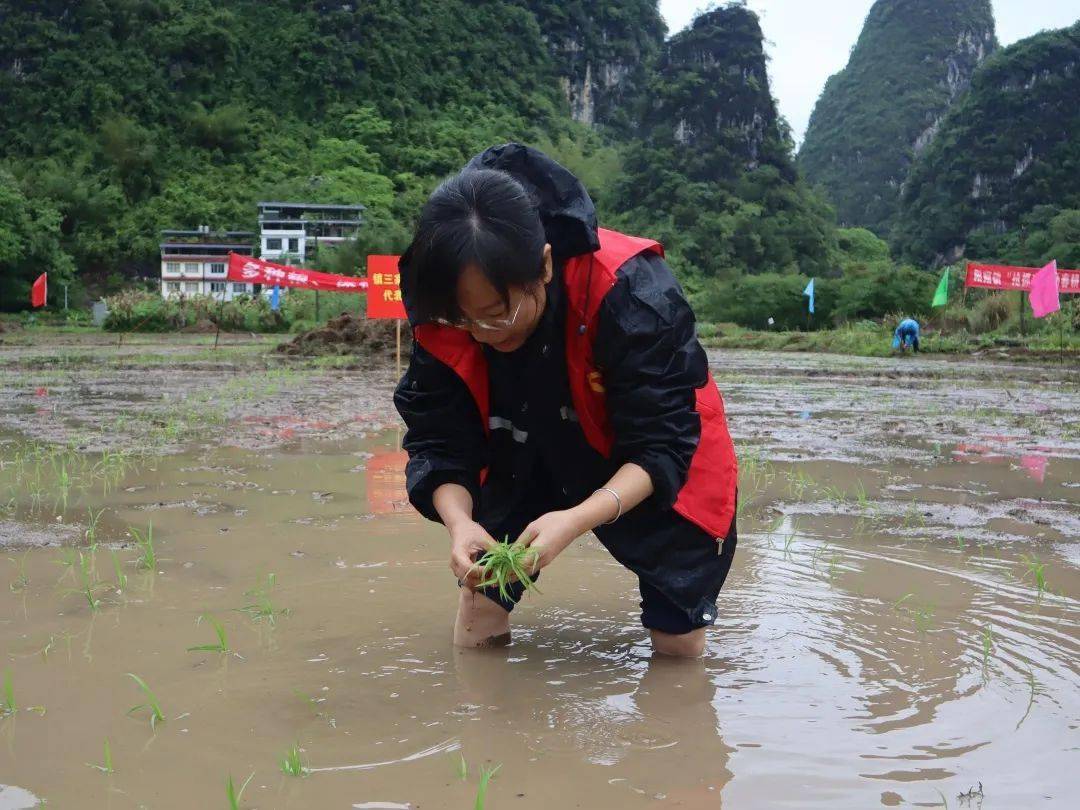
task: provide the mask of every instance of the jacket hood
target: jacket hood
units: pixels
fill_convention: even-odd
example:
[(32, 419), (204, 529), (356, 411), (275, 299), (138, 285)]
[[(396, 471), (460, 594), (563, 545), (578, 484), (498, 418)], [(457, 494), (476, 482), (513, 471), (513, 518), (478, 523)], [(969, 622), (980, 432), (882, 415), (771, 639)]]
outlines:
[(503, 145), (491, 147), (471, 159), (465, 168), (474, 169), (484, 168), (506, 172), (525, 187), (536, 200), (547, 239), (555, 256), (565, 258), (595, 251), (600, 247), (597, 231), (598, 223), (594, 204), (581, 182), (567, 169), (539, 150), (520, 143), (512, 142)]

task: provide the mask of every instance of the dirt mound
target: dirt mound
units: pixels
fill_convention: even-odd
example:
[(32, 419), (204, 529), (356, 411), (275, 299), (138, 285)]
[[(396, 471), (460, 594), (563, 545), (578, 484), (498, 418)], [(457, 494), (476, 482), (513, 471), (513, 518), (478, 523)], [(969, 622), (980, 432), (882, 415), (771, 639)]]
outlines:
[[(314, 356), (319, 355), (378, 354), (394, 352), (396, 343), (396, 324), (390, 320), (367, 320), (345, 313), (329, 320), (324, 326), (298, 335), (290, 341), (279, 345), (276, 351), (290, 355)], [(405, 355), (411, 344), (411, 334), (406, 324), (402, 325), (402, 350)]]

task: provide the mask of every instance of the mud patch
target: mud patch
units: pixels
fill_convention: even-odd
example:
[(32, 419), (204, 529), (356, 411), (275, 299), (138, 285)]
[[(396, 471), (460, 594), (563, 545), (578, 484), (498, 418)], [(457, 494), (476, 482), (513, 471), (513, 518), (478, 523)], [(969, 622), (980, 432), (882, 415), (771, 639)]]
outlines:
[[(292, 340), (277, 347), (278, 352), (288, 355), (312, 356), (327, 355), (384, 355), (395, 352), (398, 326), (391, 320), (369, 320), (343, 313), (337, 317), (330, 319), (325, 326), (298, 335)], [(406, 328), (401, 328), (402, 350), (405, 354), (411, 344), (411, 332)]]

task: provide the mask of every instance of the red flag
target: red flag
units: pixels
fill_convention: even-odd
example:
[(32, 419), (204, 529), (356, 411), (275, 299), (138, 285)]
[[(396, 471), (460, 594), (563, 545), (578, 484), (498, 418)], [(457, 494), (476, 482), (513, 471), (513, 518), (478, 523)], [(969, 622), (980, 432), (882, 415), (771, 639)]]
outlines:
[(31, 295), (31, 303), (32, 307), (38, 307), (45, 306), (47, 293), (47, 273), (42, 273), (35, 281), (32, 286)]

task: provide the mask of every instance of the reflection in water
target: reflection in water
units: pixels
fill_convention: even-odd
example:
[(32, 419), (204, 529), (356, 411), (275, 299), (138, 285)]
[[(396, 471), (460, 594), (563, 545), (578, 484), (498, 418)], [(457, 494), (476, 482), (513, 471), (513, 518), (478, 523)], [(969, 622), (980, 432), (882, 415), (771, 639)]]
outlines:
[[(608, 806), (634, 795), (692, 806), (719, 799), (721, 789), (732, 776), (726, 765), (731, 750), (721, 738), (715, 703), (715, 677), (722, 668), (717, 662), (675, 660), (659, 656), (641, 657), (631, 652), (611, 653), (607, 638), (591, 648), (578, 649), (573, 658), (546, 659), (543, 640), (538, 631), (508, 648), (456, 651), (453, 659), (463, 699), (459, 711), (484, 723), (464, 723), (462, 735), (463, 751), (484, 753), (486, 759), (500, 761), (523, 744), (535, 760), (570, 755), (608, 770), (592, 788), (607, 797)], [(557, 634), (563, 628), (547, 626), (544, 635)]]

